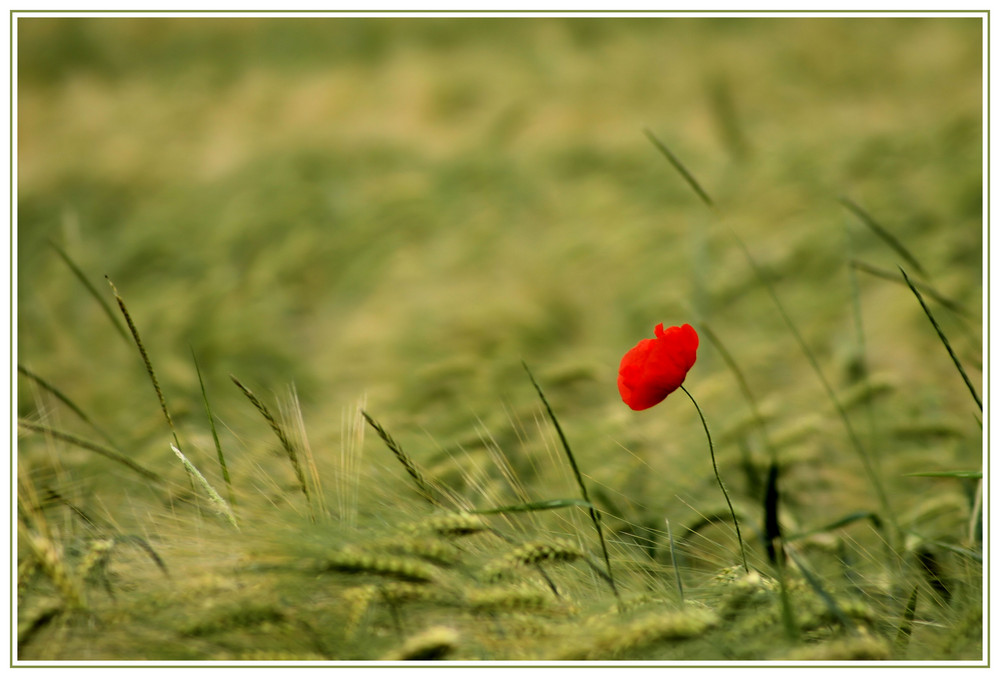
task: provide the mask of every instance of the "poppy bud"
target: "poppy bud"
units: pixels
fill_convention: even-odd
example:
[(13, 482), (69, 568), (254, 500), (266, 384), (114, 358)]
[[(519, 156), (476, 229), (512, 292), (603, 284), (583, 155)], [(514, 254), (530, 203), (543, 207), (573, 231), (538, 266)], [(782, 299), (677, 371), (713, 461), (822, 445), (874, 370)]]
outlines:
[(633, 410), (643, 410), (658, 404), (681, 385), (695, 361), (699, 340), (696, 331), (689, 325), (664, 329), (662, 322), (655, 327), (655, 339), (643, 339), (623, 356), (619, 369), (618, 386), (623, 401)]

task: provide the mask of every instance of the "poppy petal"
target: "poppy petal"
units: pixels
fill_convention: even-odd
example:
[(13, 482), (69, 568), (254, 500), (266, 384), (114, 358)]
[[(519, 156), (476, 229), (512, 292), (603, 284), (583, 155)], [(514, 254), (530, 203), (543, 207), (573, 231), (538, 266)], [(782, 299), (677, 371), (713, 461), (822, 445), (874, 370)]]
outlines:
[(623, 400), (632, 410), (644, 410), (658, 404), (681, 385), (695, 362), (699, 336), (690, 324), (664, 329), (661, 322), (654, 330), (655, 338), (642, 340), (624, 355), (619, 368), (618, 387)]

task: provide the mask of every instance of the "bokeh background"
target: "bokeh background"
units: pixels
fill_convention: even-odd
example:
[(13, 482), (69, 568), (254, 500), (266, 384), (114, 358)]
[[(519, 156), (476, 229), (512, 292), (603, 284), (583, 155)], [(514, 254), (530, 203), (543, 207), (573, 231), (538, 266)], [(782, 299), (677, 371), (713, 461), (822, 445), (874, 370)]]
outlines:
[[(143, 364), (49, 242), (62, 247), (113, 307), (105, 275), (114, 281), (138, 326), (179, 429), (196, 443), (191, 455), (210, 471), (213, 457), (191, 351), (199, 362), (236, 484), (251, 484), (268, 462), (285, 481), (291, 477), (283, 461), (261, 461), (258, 451), (275, 447), (264, 422), (228, 380), (232, 373), (270, 402), (294, 383), (319, 469), (334, 465), (346, 413), (362, 402), (428, 472), (481, 505), (483, 488), (452, 468), (461, 454), (487, 456), (491, 444), (515, 460), (539, 438), (554, 446), (521, 360), (529, 365), (547, 394), (588, 477), (614, 507), (657, 523), (721, 505), (697, 414), (681, 393), (648, 412), (632, 413), (614, 387), (619, 357), (659, 323), (708, 326), (731, 353), (768, 418), (773, 446), (783, 458), (790, 521), (800, 525), (879, 505), (820, 383), (739, 244), (744, 242), (868, 441), (899, 513), (918, 511), (929, 493), (962, 496), (955, 479), (909, 479), (908, 472), (981, 468), (979, 412), (896, 266), (909, 264), (839, 201), (845, 197), (861, 206), (917, 258), (924, 271), (907, 271), (962, 309), (929, 303), (981, 393), (983, 258), (982, 22), (955, 18), (107, 18), (23, 18), (17, 21), (17, 360), (60, 388), (147, 465), (183, 479)], [(704, 334), (699, 359), (686, 381), (712, 428), (723, 473), (743, 511), (758, 512), (760, 468), (768, 457), (733, 374)], [(68, 449), (58, 457), (79, 491), (113, 508), (132, 479), (127, 470), (83, 450)], [(86, 432), (29, 379), (18, 380), (19, 415)], [(556, 463), (518, 468), (533, 499), (576, 494), (571, 476)], [(372, 435), (364, 453), (399, 493), (410, 492), (404, 475)], [(714, 200), (706, 206), (647, 138), (647, 129), (668, 146)], [(22, 441), (22, 464), (42, 476), (53, 461), (35, 436)], [(927, 518), (961, 530), (964, 519), (944, 511)], [(852, 259), (890, 273), (890, 280), (850, 266)]]

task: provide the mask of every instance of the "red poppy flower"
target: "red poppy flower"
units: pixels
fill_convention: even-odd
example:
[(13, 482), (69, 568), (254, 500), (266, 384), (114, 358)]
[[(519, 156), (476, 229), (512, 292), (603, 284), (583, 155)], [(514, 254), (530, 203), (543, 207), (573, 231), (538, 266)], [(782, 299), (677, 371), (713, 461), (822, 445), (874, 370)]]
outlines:
[(699, 341), (696, 331), (688, 324), (678, 327), (671, 327), (665, 330), (662, 323), (655, 327), (656, 338), (642, 340), (624, 355), (619, 368), (618, 385), (622, 399), (632, 410), (644, 410), (659, 403), (680, 386), (696, 360), (696, 353)]

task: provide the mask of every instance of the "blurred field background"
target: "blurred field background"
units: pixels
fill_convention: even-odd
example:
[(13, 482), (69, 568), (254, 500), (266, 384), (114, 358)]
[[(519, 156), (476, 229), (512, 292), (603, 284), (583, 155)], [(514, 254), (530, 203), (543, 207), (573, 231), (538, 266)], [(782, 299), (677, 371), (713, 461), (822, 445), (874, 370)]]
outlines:
[[(598, 505), (624, 521), (612, 538), (616, 557), (637, 560), (647, 534), (661, 534), (649, 560), (665, 567), (655, 586), (636, 574), (630, 590), (675, 595), (663, 519), (679, 530), (723, 509), (700, 420), (683, 393), (639, 414), (621, 403), (614, 383), (620, 356), (660, 322), (710, 328), (736, 361), (768, 422), (764, 441), (732, 371), (704, 333), (697, 363), (685, 383), (705, 411), (723, 476), (746, 523), (760, 524), (763, 477), (772, 448), (781, 462), (782, 521), (788, 533), (809, 531), (855, 512), (875, 512), (904, 531), (897, 549), (912, 566), (930, 552), (949, 593), (945, 598), (918, 566), (902, 579), (883, 573), (882, 535), (863, 519), (819, 535), (811, 560), (833, 590), (866, 588), (879, 620), (865, 642), (897, 637), (913, 586), (923, 586), (911, 643), (888, 650), (838, 650), (898, 659), (975, 659), (982, 653), (976, 625), (976, 480), (906, 474), (982, 470), (982, 416), (897, 266), (955, 304), (927, 302), (980, 394), (982, 384), (983, 224), (982, 24), (975, 18), (506, 18), (452, 19), (100, 18), (22, 18), (17, 21), (17, 361), (71, 399), (132, 459), (170, 479), (170, 496), (124, 467), (85, 449), (22, 428), (18, 478), (31, 492), (29, 532), (48, 535), (68, 569), (98, 534), (141, 535), (172, 571), (167, 583), (141, 549), (122, 549), (110, 566), (117, 595), (80, 583), (101, 630), (61, 615), (65, 591), (39, 577), (19, 583), (22, 659), (234, 659), (262, 649), (274, 656), (376, 659), (433, 619), (458, 633), (447, 659), (546, 659), (593, 614), (615, 608), (606, 584), (579, 567), (565, 605), (501, 631), (503, 614), (481, 623), (463, 607), (412, 612), (400, 626), (372, 611), (351, 637), (330, 633), (304, 651), (293, 629), (302, 609), (336, 627), (342, 583), (316, 588), (309, 578), (235, 572), (249, 563), (371, 538), (433, 512), (371, 428), (351, 462), (359, 404), (385, 428), (424, 472), (472, 510), (579, 495), (521, 361), (531, 367), (565, 431)], [(171, 437), (135, 345), (120, 333), (50, 243), (66, 253), (118, 314), (105, 274), (114, 282), (138, 328), (189, 459), (225, 494), (191, 352), (197, 357), (237, 497), (240, 534), (189, 497), (197, 492), (169, 447)], [(769, 659), (796, 656), (833, 638), (753, 633), (726, 615), (702, 640), (610, 646), (605, 659)], [(326, 507), (313, 522), (269, 425), (229, 380), (232, 373), (276, 411), (296, 411), (287, 393), (294, 384)], [(849, 412), (875, 463), (896, 516), (886, 516), (830, 400), (733, 234), (745, 243)], [(94, 440), (96, 434), (36, 381), (18, 378), (18, 413), (23, 419)], [(568, 536), (599, 560), (593, 527), (581, 508), (529, 514), (518, 533)], [(725, 524), (687, 552), (689, 587), (740, 561)], [(708, 208), (646, 137), (647, 128), (676, 154), (715, 202)], [(859, 205), (902, 243), (924, 270), (915, 270), (839, 199)], [(766, 571), (762, 548), (744, 525), (752, 562)], [(850, 265), (851, 260), (890, 273), (890, 280)], [(518, 481), (501, 473), (501, 456)]]

